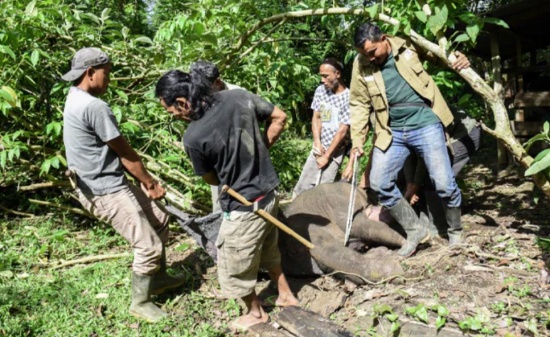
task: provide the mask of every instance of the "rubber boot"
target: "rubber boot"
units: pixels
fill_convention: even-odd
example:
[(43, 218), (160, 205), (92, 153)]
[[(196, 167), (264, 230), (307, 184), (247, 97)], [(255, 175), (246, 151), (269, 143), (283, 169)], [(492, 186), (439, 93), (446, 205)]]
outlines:
[(162, 310), (151, 301), (150, 291), (153, 275), (145, 275), (134, 273), (132, 275), (132, 302), (129, 311), (131, 315), (145, 320), (151, 323), (155, 323), (167, 316), (167, 313)]
[(407, 235), (407, 242), (397, 251), (398, 255), (405, 258), (411, 256), (416, 250), (417, 245), (425, 242), (430, 239), (430, 235), (426, 227), (421, 226), (418, 216), (408, 202), (403, 197), (396, 205), (389, 209), (391, 215), (402, 227), (405, 231)]
[(449, 242), (449, 246), (460, 244), (463, 240), (462, 236), (463, 232), (463, 228), (461, 222), (461, 207), (445, 207), (445, 217), (449, 226), (448, 232)]
[(421, 226), (427, 228), (429, 232), (431, 237), (437, 237), (439, 236), (439, 232), (437, 228), (433, 222), (430, 218), (425, 212), (421, 211), (419, 217), (419, 222)]
[(182, 285), (185, 281), (186, 277), (182, 274), (172, 276), (167, 273), (167, 263), (165, 251), (163, 250), (160, 262), (160, 268), (153, 276), (151, 288), (151, 295), (158, 295), (164, 292), (165, 290), (178, 287)]

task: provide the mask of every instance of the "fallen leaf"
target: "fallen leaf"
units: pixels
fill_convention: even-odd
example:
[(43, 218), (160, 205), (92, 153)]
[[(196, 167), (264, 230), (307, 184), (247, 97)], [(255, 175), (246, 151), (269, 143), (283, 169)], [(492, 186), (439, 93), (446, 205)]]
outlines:
[(501, 266), (505, 265), (506, 266), (510, 265), (510, 261), (505, 259), (500, 260), (497, 264), (497, 266)]
[(105, 311), (105, 307), (102, 303), (96, 310), (96, 315), (99, 317), (103, 317), (103, 312)]
[(495, 286), (495, 293), (499, 294), (500, 293), (501, 293), (508, 288), (503, 284), (501, 283), (496, 285)]

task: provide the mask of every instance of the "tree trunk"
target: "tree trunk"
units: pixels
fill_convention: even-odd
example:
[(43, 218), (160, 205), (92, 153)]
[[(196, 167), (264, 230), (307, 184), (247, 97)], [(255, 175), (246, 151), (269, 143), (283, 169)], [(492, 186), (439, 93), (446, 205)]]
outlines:
[[(495, 124), (495, 129), (493, 130), (484, 125), (482, 129), (502, 142), (516, 160), (525, 168), (529, 168), (534, 159), (527, 153), (522, 145), (515, 137), (511, 129), (507, 111), (502, 98), (471, 68), (461, 70), (458, 74), (485, 100), (493, 113)], [(439, 46), (429, 41), (415, 32), (411, 30), (411, 38), (418, 46), (433, 53), (443, 60), (450, 66), (454, 60), (454, 55), (447, 56), (446, 51), (439, 48)], [(547, 197), (550, 197), (550, 184), (547, 178), (542, 172), (533, 176), (536, 185), (544, 192)], [(385, 22), (392, 23), (390, 18), (384, 19), (385, 15), (380, 15), (380, 20)]]

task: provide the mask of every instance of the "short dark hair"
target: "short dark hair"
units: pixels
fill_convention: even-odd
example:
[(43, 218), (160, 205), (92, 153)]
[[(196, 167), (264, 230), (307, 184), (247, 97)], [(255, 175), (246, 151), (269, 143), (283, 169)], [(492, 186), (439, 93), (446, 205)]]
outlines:
[(325, 58), (321, 64), (322, 65), (327, 64), (331, 66), (340, 72), (343, 72), (343, 64), (334, 57), (327, 57), (329, 58)]
[(380, 41), (383, 34), (378, 26), (369, 22), (364, 23), (356, 29), (354, 37), (354, 46), (357, 48), (362, 48), (366, 41), (376, 42)]
[(178, 70), (171, 70), (163, 75), (156, 84), (155, 91), (156, 96), (162, 98), (167, 106), (175, 106), (178, 98), (185, 98), (190, 104), (193, 113), (189, 118), (193, 120), (198, 120), (204, 115), (205, 111), (209, 109), (213, 101), (210, 84), (204, 76), (198, 73), (189, 74)]
[(206, 79), (212, 83), (214, 83), (220, 76), (219, 70), (216, 65), (211, 62), (202, 60), (199, 60), (190, 65), (190, 70), (189, 68), (190, 73), (201, 73)]

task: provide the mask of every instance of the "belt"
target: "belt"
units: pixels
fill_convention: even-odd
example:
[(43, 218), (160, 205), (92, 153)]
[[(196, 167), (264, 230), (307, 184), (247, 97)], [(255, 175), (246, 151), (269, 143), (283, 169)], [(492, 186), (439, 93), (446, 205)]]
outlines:
[(254, 199), (252, 205), (239, 205), (235, 210), (235, 211), (246, 212), (253, 212), (264, 208), (272, 201), (276, 194), (276, 190), (275, 189), (271, 191)]
[(410, 102), (412, 103), (399, 103), (389, 104), (390, 109), (391, 108), (396, 107), (424, 107), (431, 108), (425, 103), (419, 103), (421, 102), (414, 103)]

